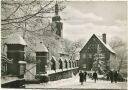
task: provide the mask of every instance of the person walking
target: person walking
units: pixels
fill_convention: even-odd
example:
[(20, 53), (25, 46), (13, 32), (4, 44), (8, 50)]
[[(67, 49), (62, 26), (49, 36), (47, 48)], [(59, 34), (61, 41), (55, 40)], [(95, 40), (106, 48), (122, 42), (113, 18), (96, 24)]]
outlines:
[(96, 71), (93, 73), (93, 78), (95, 82), (95, 84), (97, 79), (98, 79)]
[(110, 70), (109, 75), (109, 77), (111, 81), (112, 84), (113, 82), (113, 71)]
[(106, 75), (108, 77), (106, 78), (108, 82), (109, 78), (109, 73), (108, 71)]
[(83, 85), (84, 79), (84, 74), (81, 70), (79, 74), (80, 80), (79, 80), (81, 84), (82, 85)]
[(117, 83), (118, 75), (117, 71), (114, 71), (114, 82)]
[(84, 80), (86, 83), (86, 79), (87, 73), (85, 70), (84, 75)]

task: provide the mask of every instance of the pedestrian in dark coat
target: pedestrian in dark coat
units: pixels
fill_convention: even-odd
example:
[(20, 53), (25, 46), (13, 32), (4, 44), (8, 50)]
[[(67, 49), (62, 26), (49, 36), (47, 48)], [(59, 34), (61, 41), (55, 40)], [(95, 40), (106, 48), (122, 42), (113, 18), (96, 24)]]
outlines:
[(118, 75), (117, 71), (115, 71), (114, 74), (114, 79), (115, 83), (117, 83)]
[(107, 80), (109, 80), (109, 72), (107, 72), (106, 77), (107, 75)]
[(84, 79), (84, 74), (81, 70), (79, 74), (80, 80), (81, 85), (83, 85)]
[(84, 80), (86, 83), (86, 79), (87, 73), (85, 70), (84, 75)]
[(97, 79), (98, 79), (96, 71), (93, 73), (93, 78), (95, 82), (95, 84)]
[(113, 73), (110, 69), (109, 75), (111, 82), (112, 84), (113, 82)]

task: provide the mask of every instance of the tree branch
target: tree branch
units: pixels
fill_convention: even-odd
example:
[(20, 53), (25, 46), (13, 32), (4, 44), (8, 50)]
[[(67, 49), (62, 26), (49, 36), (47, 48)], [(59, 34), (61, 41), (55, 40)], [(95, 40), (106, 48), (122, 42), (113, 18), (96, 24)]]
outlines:
[(20, 3), (18, 6), (14, 11), (14, 12), (11, 13), (6, 19), (6, 20), (10, 18), (10, 16), (12, 16), (20, 7)]
[[(6, 19), (5, 19), (1, 21), (6, 21), (8, 23), (4, 23), (0, 25), (5, 25), (13, 23), (22, 23), (27, 20), (35, 16), (40, 13), (42, 13), (40, 12), (46, 8), (44, 7), (46, 7), (51, 4), (51, 3), (55, 0), (51, 1), (42, 8), (37, 12), (35, 14), (27, 15), (26, 15), (22, 17), (10, 19)], [(15, 21), (9, 22), (9, 20), (11, 21), (12, 20), (16, 20), (17, 19), (22, 19), (24, 20), (19, 21)], [(45, 12), (44, 11), (44, 13), (45, 13)], [(24, 19), (24, 18), (25, 18), (26, 19)]]

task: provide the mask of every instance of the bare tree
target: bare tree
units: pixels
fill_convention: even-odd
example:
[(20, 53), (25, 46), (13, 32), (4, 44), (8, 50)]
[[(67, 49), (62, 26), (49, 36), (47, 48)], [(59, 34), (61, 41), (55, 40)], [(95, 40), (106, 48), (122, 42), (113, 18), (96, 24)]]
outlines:
[[(30, 53), (35, 52), (34, 48), (36, 44), (35, 44), (37, 40), (42, 40), (46, 37), (43, 37), (48, 35), (44, 35), (44, 32), (46, 32), (50, 31), (51, 27), (50, 29), (51, 21), (50, 23), (51, 15), (53, 15), (55, 11), (55, 9), (54, 11), (56, 1), (54, 0), (47, 1), (45, 0), (1, 0), (1, 14), (2, 12), (1, 19), (1, 32), (2, 37), (5, 37), (9, 35), (9, 34), (16, 33), (20, 33), (23, 37), (27, 43), (28, 45), (28, 47), (26, 49), (27, 52), (25, 53), (29, 56), (26, 57), (28, 61), (29, 59), (27, 58), (34, 54), (30, 54)], [(57, 1), (57, 2), (59, 6), (59, 11), (62, 11), (65, 7), (64, 2), (66, 1)], [(49, 37), (48, 39), (50, 39)]]
[(74, 41), (66, 40), (65, 38), (65, 48), (66, 46), (65, 50), (68, 54), (70, 56), (70, 60), (73, 60), (79, 57), (79, 53), (83, 46), (84, 46), (84, 41), (86, 40), (81, 39)]
[[(41, 30), (43, 31), (48, 25), (49, 27), (49, 23), (50, 23), (48, 18), (49, 18), (48, 14), (54, 12), (55, 1), (54, 0), (50, 1), (32, 0), (12, 0), (10, 3), (10, 0), (2, 0), (1, 2), (2, 20), (1, 25), (2, 29), (0, 30), (4, 31), (2, 30), (7, 30), (7, 32), (10, 31), (15, 30), (17, 31), (22, 30), (23, 33), (23, 31), (32, 32), (37, 32)], [(61, 11), (62, 10), (66, 7), (62, 6), (59, 10)], [(57, 3), (61, 5), (63, 2), (61, 1)]]
[[(118, 63), (119, 63), (118, 69), (119, 73), (121, 69), (124, 69), (122, 68), (123, 66), (125, 70), (127, 67), (127, 50), (128, 52), (127, 47), (127, 43), (120, 38), (118, 37), (114, 37), (112, 41), (110, 43), (111, 47), (115, 50), (118, 61), (119, 59)], [(127, 73), (127, 72), (128, 71), (124, 72)]]

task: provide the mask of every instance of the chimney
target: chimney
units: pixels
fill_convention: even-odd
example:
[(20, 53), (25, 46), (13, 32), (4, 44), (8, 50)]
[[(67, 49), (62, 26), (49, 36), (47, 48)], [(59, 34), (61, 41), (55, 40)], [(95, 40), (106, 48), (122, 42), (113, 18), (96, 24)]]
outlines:
[(104, 32), (102, 35), (103, 42), (106, 44), (106, 34)]

